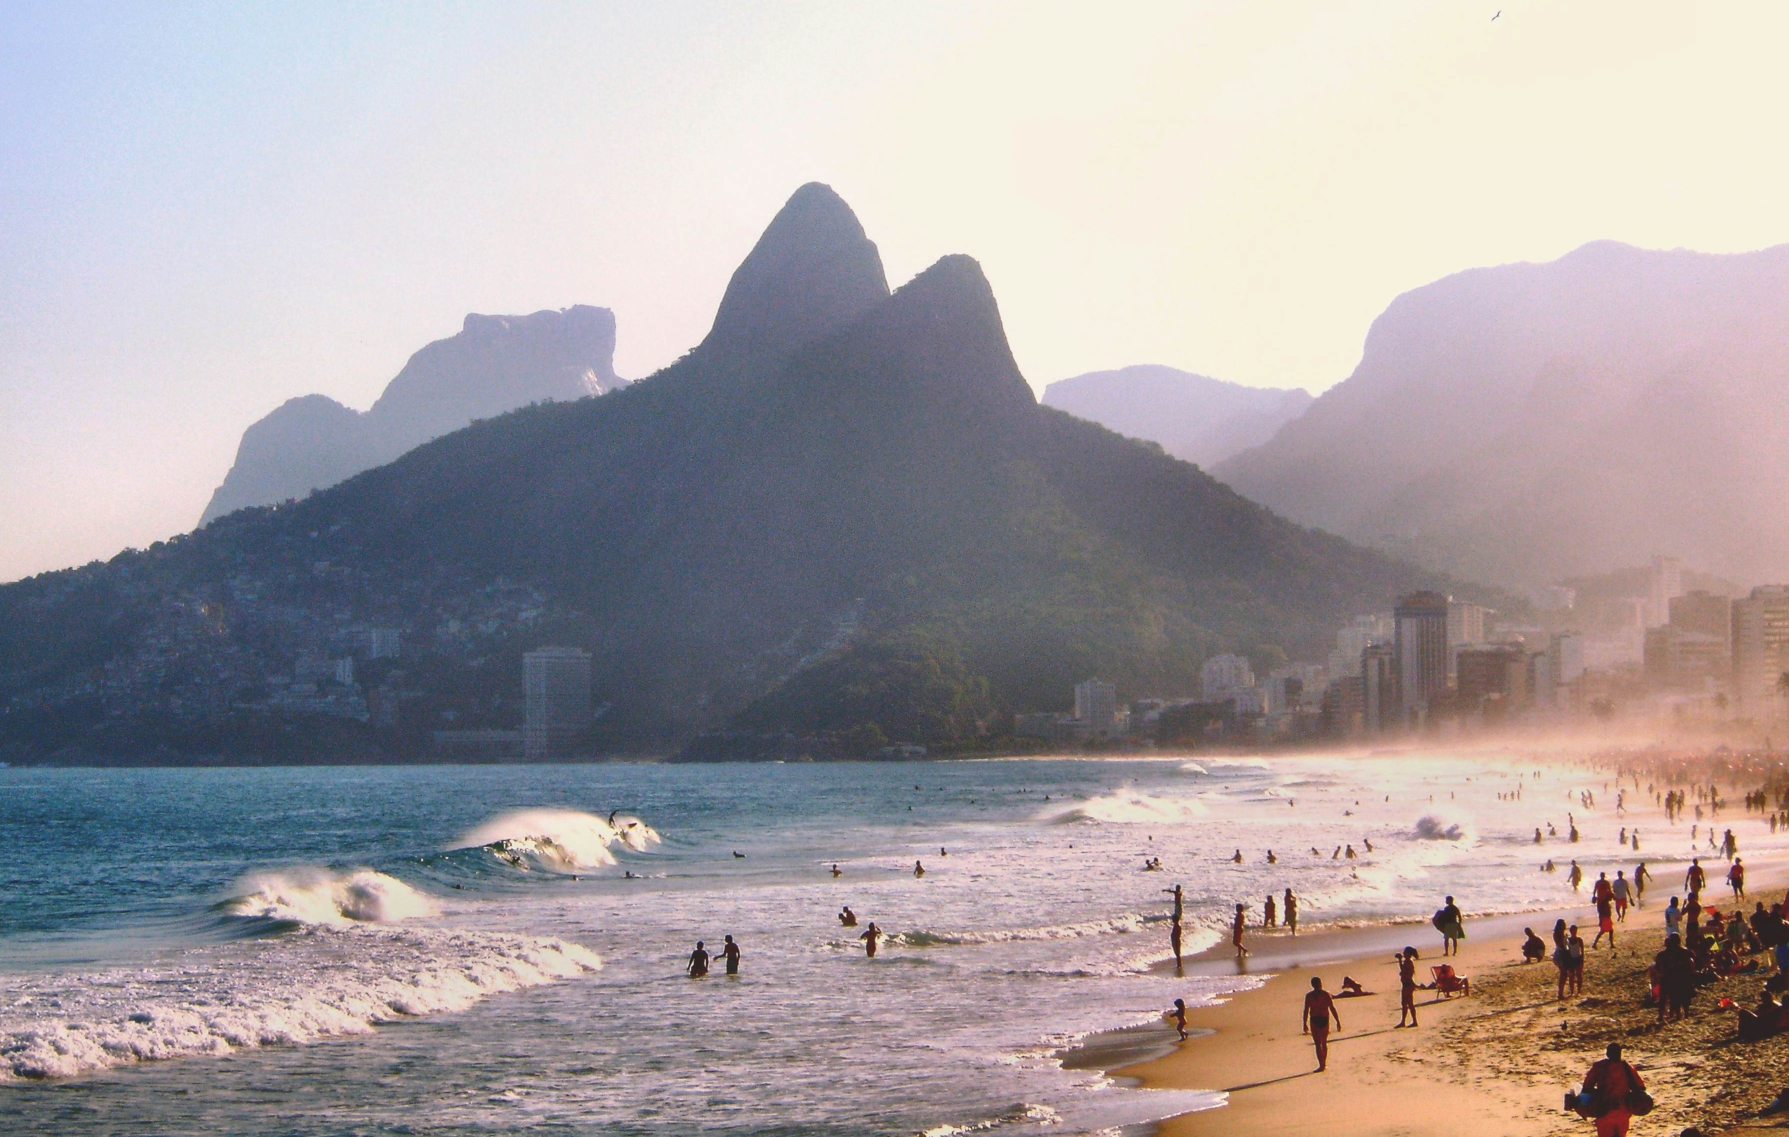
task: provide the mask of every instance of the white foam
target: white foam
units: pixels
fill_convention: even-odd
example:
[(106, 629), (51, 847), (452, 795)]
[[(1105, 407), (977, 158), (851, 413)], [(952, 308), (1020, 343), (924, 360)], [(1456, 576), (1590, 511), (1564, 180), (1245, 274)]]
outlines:
[(599, 968), (602, 961), (585, 948), (552, 938), (355, 926), (335, 928), (324, 925), (299, 935), (191, 950), (170, 966), (46, 977), (9, 988), (10, 1006), (0, 1014), (0, 1080), (63, 1078), (136, 1062), (200, 1055), (221, 1055), (245, 1048), (310, 1042), (324, 1037), (363, 1033), (403, 1017), (462, 1010), (487, 996), (543, 984)]
[(1412, 831), (1413, 836), (1422, 840), (1441, 840), (1466, 843), (1470, 843), (1476, 835), (1470, 819), (1462, 815), (1447, 812), (1427, 813), (1418, 819)]
[(623, 846), (640, 853), (661, 841), (659, 834), (635, 816), (615, 814), (612, 822), (588, 813), (567, 809), (526, 809), (502, 813), (461, 836), (450, 848), (487, 848), (518, 867), (539, 867), (558, 872), (617, 864), (613, 848)]
[(238, 883), (239, 892), (219, 907), (234, 916), (271, 918), (315, 925), (341, 925), (351, 923), (389, 923), (436, 914), (436, 906), (427, 896), (396, 878), (366, 868), (339, 874), (322, 868), (302, 868), (252, 874)]
[(1123, 824), (1172, 824), (1196, 821), (1204, 817), (1208, 811), (1205, 805), (1197, 799), (1155, 795), (1125, 787), (1106, 794), (1085, 800), (1076, 806), (1053, 814), (1049, 819), (1058, 823), (1088, 821)]

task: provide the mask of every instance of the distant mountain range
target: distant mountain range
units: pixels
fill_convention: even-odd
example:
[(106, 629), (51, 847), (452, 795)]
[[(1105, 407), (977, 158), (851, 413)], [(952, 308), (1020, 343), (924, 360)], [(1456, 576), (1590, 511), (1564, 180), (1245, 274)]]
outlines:
[[(167, 545), (0, 588), (0, 757), (283, 755), (295, 760), (427, 753), (432, 732), (515, 727), (521, 714), (520, 654), (537, 643), (575, 644), (592, 652), (600, 750), (705, 755), (866, 752), (887, 740), (977, 747), (1010, 731), (1012, 711), (1066, 706), (1071, 685), (1096, 673), (1117, 683), (1122, 697), (1197, 691), (1199, 663), (1218, 650), (1243, 650), (1262, 664), (1326, 651), (1337, 624), (1415, 587), (1455, 587), (1442, 577), (1279, 519), (1184, 461), (1036, 402), (1009, 351), (995, 299), (976, 261), (949, 255), (891, 294), (876, 249), (841, 198), (817, 183), (792, 196), (735, 274), (704, 343), (661, 372), (601, 398), (531, 406), (460, 429), (293, 505), (238, 511)], [(346, 652), (365, 627), (400, 629), (402, 659), (363, 659), (349, 684), (314, 661)], [(352, 713), (364, 688), (368, 722)]]
[(1083, 374), (1047, 385), (1042, 403), (1128, 436), (1158, 443), (1170, 455), (1208, 468), (1241, 451), (1265, 443), (1286, 422), (1302, 414), (1314, 398), (1305, 390), (1247, 387), (1164, 366), (1146, 364)]
[(289, 400), (245, 430), (233, 467), (214, 493), (200, 521), (201, 526), (241, 508), (299, 498), (395, 458), (422, 443), (471, 423), (538, 401), (572, 400), (614, 389), (623, 382), (614, 374), (615, 320), (610, 310), (581, 305), (558, 311), (546, 310), (526, 316), (466, 315), (460, 334), (431, 343), (414, 354), (369, 410), (360, 413), (318, 393)]
[(1462, 272), (1402, 295), (1372, 324), (1358, 368), (1267, 442), (1215, 466), (1215, 476), (1284, 516), (1449, 572), (1510, 585), (1529, 585), (1674, 555), (1744, 584), (1789, 577), (1789, 245), (1736, 256), (1648, 250), (1599, 241), (1550, 263), (1509, 265)]

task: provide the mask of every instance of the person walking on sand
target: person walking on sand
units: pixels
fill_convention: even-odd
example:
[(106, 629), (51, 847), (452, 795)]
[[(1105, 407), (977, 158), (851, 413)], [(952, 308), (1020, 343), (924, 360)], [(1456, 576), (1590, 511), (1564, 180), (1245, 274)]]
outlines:
[(1186, 1007), (1183, 999), (1177, 997), (1174, 1001), (1174, 1019), (1180, 1042), (1188, 1040), (1188, 1033), (1186, 1025)]
[(1706, 887), (1706, 873), (1700, 865), (1699, 858), (1693, 858), (1691, 866), (1686, 872), (1685, 883), (1685, 891), (1692, 894), (1701, 892)]
[(1612, 884), (1612, 892), (1616, 921), (1624, 922), (1631, 895), (1631, 889), (1630, 884), (1622, 870), (1618, 870), (1616, 879)]
[(1613, 888), (1607, 877), (1606, 872), (1599, 872), (1599, 877), (1593, 887), (1592, 901), (1601, 901), (1606, 899), (1612, 901), (1613, 897)]
[(1594, 1118), (1596, 1137), (1627, 1137), (1633, 1114), (1630, 1104), (1634, 1094), (1644, 1091), (1644, 1083), (1637, 1071), (1622, 1059), (1622, 1046), (1612, 1043), (1606, 1048), (1606, 1057), (1589, 1068), (1573, 1107), (1579, 1112)]
[(1396, 1027), (1402, 1028), (1407, 1025), (1412, 1028), (1418, 1027), (1415, 1002), (1417, 950), (1413, 947), (1408, 946), (1396, 956), (1399, 974), (1400, 994), (1400, 1020)]
[(1455, 903), (1453, 895), (1445, 898), (1445, 906), (1434, 915), (1433, 924), (1442, 935), (1444, 943), (1444, 956), (1459, 954), (1459, 941), (1465, 938), (1462, 912)]
[(1634, 903), (1636, 907), (1642, 906), (1644, 892), (1647, 885), (1653, 878), (1649, 871), (1645, 862), (1641, 861), (1636, 866), (1633, 879), (1634, 897)]
[(1297, 933), (1298, 911), (1298, 904), (1292, 889), (1289, 887), (1284, 890), (1282, 909), (1284, 923), (1290, 934), (1295, 937)]
[(1243, 942), (1244, 936), (1247, 927), (1246, 906), (1238, 902), (1235, 906), (1235, 911), (1232, 926), (1232, 942), (1239, 960), (1246, 957), (1249, 953)]
[(724, 944), (720, 954), (725, 962), (725, 973), (730, 976), (738, 976), (742, 951), (730, 934), (724, 936)]
[(1743, 900), (1745, 896), (1745, 870), (1741, 859), (1735, 858), (1727, 874), (1727, 880), (1736, 900)]
[(1597, 899), (1596, 904), (1599, 929), (1591, 944), (1592, 949), (1599, 945), (1604, 935), (1609, 936), (1612, 952), (1615, 946), (1615, 941), (1613, 911), (1613, 903), (1611, 899)]
[(707, 976), (709, 972), (710, 955), (706, 950), (703, 942), (699, 940), (688, 960), (686, 967), (687, 974), (692, 978), (699, 978)]
[(871, 921), (864, 932), (858, 938), (865, 943), (867, 958), (872, 959), (876, 957), (878, 942), (881, 937), (881, 930), (875, 922)]
[(1342, 1028), (1338, 1010), (1331, 995), (1323, 989), (1321, 977), (1311, 978), (1311, 991), (1306, 994), (1302, 1014), (1302, 1032), (1311, 1035), (1318, 1063), (1317, 1072), (1323, 1072), (1327, 1069), (1328, 1041), (1331, 1018), (1337, 1030)]

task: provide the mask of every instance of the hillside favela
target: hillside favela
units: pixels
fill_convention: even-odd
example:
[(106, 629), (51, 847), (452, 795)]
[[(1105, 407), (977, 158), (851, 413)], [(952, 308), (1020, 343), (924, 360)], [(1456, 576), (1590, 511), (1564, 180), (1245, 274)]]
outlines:
[(797, 4), (17, 4), (0, 11), (0, 841), (0, 1135), (27, 1137), (1074, 1137), (1700, 1137), (1789, 1129), (1789, 212), (1789, 168), (1777, 151), (1789, 9), (1762, 3)]

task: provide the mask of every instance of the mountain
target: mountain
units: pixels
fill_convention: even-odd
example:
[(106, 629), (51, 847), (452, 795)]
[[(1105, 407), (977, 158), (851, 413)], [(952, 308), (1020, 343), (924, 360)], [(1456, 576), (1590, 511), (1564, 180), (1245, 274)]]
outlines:
[(1789, 245), (1736, 256), (1648, 250), (1599, 241), (1549, 263), (1472, 269), (1399, 296), (1372, 325), (1358, 368), (1268, 442), (1218, 465), (1214, 473), (1240, 492), (1289, 517), (1473, 579), (1525, 586), (1672, 554), (1746, 584), (1789, 578), (1789, 394)]
[(290, 400), (246, 429), (234, 463), (200, 519), (201, 526), (238, 509), (298, 498), (392, 459), (427, 440), (534, 401), (568, 401), (611, 390), (622, 383), (612, 370), (616, 323), (610, 310), (582, 305), (524, 316), (466, 315), (460, 334), (433, 342), (414, 354), (367, 412), (360, 413), (316, 393)]
[[(1215, 650), (1245, 650), (1262, 663), (1327, 650), (1335, 625), (1412, 587), (1447, 586), (1439, 577), (1286, 522), (1159, 449), (1038, 404), (1012, 358), (991, 288), (973, 259), (947, 256), (889, 295), (878, 255), (844, 202), (823, 186), (797, 192), (739, 269), (704, 344), (657, 374), (598, 399), (534, 405), (460, 429), (300, 502), (240, 511), (168, 544), (0, 589), (0, 758), (222, 754), (307, 760), (437, 754), (462, 732), (515, 728), (521, 718), (521, 653), (538, 644), (576, 645), (591, 652), (596, 717), (589, 744), (603, 752), (711, 755), (868, 752), (887, 739), (952, 747), (987, 746), (1010, 731), (1013, 711), (1061, 707), (1073, 683), (1100, 673), (1127, 697), (1196, 691), (1199, 664)], [(362, 639), (381, 627), (402, 635), (400, 658), (374, 658)], [(352, 677), (329, 661), (356, 656)]]
[(1171, 455), (1208, 468), (1239, 452), (1267, 441), (1285, 422), (1302, 414), (1314, 398), (1302, 389), (1251, 388), (1159, 365), (1134, 365), (1116, 370), (1086, 373), (1047, 385), (1042, 403), (1131, 437), (1156, 442)]

